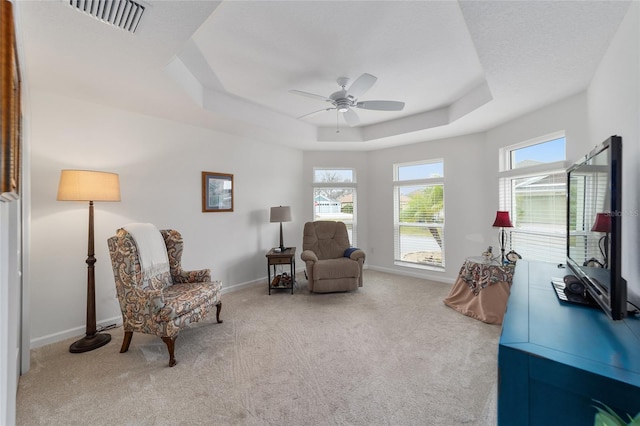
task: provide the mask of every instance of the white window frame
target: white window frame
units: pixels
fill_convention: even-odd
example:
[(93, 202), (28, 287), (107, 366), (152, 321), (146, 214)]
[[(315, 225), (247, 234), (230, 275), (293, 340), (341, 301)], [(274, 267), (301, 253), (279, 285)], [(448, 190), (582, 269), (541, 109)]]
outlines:
[[(568, 166), (566, 159), (566, 136), (564, 131), (556, 132), (504, 147), (499, 150), (499, 169), (498, 178), (499, 204), (500, 210), (508, 210), (515, 228), (506, 228), (508, 235), (508, 241), (505, 248), (508, 252), (511, 248), (518, 252), (518, 247), (511, 246), (513, 234), (525, 235), (528, 233), (532, 235), (545, 237), (549, 240), (558, 240), (556, 244), (551, 244), (552, 248), (549, 252), (556, 253), (557, 257), (543, 258), (529, 258), (529, 260), (539, 260), (563, 263), (566, 255), (566, 225), (562, 232), (537, 233), (533, 234), (524, 230), (517, 230), (517, 216), (514, 212), (514, 199), (515, 195), (512, 190), (514, 180), (545, 175), (564, 174)], [(560, 138), (565, 138), (565, 160), (517, 168), (511, 168), (511, 153), (515, 150), (552, 141)]]
[[(394, 265), (420, 269), (433, 270), (441, 272), (445, 270), (445, 224), (446, 220), (444, 217), (442, 223), (414, 223), (400, 222), (400, 191), (401, 187), (442, 185), (443, 189), (443, 212), (446, 211), (444, 200), (446, 190), (445, 187), (445, 171), (444, 159), (440, 158), (417, 161), (400, 163), (393, 164), (393, 189), (394, 211)], [(411, 226), (427, 228), (430, 227), (436, 227), (441, 228), (441, 252), (442, 260), (440, 265), (407, 261), (401, 259), (400, 234), (400, 226)], [(399, 180), (399, 171), (401, 167), (420, 165), (434, 164), (441, 163), (443, 168), (443, 176), (419, 179), (405, 180)]]
[[(312, 186), (313, 214), (313, 221), (317, 220), (315, 209), (315, 200), (316, 190), (321, 189), (332, 189), (336, 190), (343, 189), (351, 189), (353, 196), (352, 202), (353, 206), (353, 209), (350, 233), (350, 242), (353, 247), (357, 247), (357, 177), (355, 168), (345, 167), (313, 167)], [(333, 170), (347, 170), (352, 172), (352, 182), (318, 182), (315, 180), (317, 171), (330, 171)], [(349, 224), (347, 224), (347, 228), (349, 229)]]

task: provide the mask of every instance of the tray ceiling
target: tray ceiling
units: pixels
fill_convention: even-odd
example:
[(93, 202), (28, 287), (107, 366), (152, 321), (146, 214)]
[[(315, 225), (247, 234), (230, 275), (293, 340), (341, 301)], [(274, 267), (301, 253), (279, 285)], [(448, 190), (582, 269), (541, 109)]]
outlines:
[[(17, 2), (23, 71), (27, 85), (88, 101), (305, 149), (330, 149), (369, 150), (481, 131), (585, 89), (628, 8), (629, 1), (350, 1), (148, 1), (135, 33), (126, 32), (73, 9), (66, 0)], [(356, 110), (362, 123), (350, 128), (336, 111), (321, 112), (301, 119), (296, 117), (325, 108), (324, 102), (291, 94), (292, 89), (328, 96), (338, 89), (337, 77), (354, 79), (366, 72), (379, 79), (359, 100), (402, 100), (406, 107), (401, 111)]]

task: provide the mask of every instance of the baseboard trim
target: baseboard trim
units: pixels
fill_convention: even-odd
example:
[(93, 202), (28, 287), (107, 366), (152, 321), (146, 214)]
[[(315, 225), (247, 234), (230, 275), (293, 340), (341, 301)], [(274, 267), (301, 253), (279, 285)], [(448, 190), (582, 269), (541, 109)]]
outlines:
[[(33, 349), (58, 342), (75, 337), (81, 338), (86, 332), (86, 326), (77, 327), (30, 340), (30, 349)], [(118, 316), (112, 318), (101, 320), (96, 323), (98, 329), (112, 325), (121, 326), (122, 324), (122, 316)]]
[[(34, 349), (75, 337), (81, 338), (86, 331), (86, 326), (81, 326), (40, 337), (30, 340), (30, 349)], [(443, 280), (442, 277), (432, 277), (424, 274), (412, 273), (400, 271), (394, 269), (377, 267), (366, 264), (363, 268), (393, 274), (404, 275), (416, 278), (422, 278), (440, 282), (445, 282), (453, 284), (454, 280)], [(263, 277), (258, 279), (236, 284), (226, 287), (223, 283), (222, 294), (226, 294), (241, 290), (250, 287), (261, 285), (266, 286), (266, 278)], [(106, 327), (114, 324), (118, 327), (122, 325), (122, 317), (119, 316), (97, 321), (97, 328)], [(305, 268), (296, 269), (296, 274), (304, 273)]]
[[(51, 334), (30, 340), (30, 349), (34, 349), (75, 337), (81, 338), (86, 332), (86, 326), (81, 326)], [(225, 294), (241, 290), (245, 288), (257, 285), (265, 285), (266, 289), (266, 277), (238, 284), (227, 287), (223, 287), (221, 293)], [(97, 328), (106, 327), (115, 323), (117, 327), (122, 325), (122, 317), (120, 316), (97, 321)]]
[(223, 285), (221, 292), (223, 295), (229, 293), (230, 293), (261, 284), (264, 284), (266, 287), (266, 279), (262, 278), (263, 279), (259, 279), (241, 283), (236, 284), (226, 287)]
[(455, 279), (453, 279), (436, 275), (432, 275), (427, 273), (423, 273), (382, 267), (369, 265), (368, 269), (381, 272), (398, 275), (406, 276), (414, 278), (419, 278), (449, 284), (455, 283)]

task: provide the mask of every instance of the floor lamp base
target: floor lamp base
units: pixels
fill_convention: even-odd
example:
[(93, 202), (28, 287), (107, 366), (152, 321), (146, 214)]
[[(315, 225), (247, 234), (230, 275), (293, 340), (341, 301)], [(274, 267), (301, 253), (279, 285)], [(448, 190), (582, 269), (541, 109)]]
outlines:
[(86, 336), (70, 345), (69, 351), (72, 353), (81, 353), (91, 351), (95, 349), (99, 348), (105, 345), (110, 342), (111, 338), (110, 334), (99, 333), (92, 336)]

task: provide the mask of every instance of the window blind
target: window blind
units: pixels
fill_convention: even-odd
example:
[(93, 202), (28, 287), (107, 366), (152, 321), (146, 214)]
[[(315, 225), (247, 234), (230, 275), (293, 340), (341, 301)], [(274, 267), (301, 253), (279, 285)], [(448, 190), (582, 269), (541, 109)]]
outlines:
[(444, 184), (434, 184), (432, 185), (396, 185), (395, 194), (396, 222), (394, 244), (395, 245), (395, 261), (443, 267), (445, 264), (443, 255), (444, 243)]
[(566, 174), (563, 170), (546, 173), (516, 177), (500, 178), (500, 203), (501, 209), (510, 210), (514, 227), (507, 229), (509, 236), (507, 250), (513, 249), (526, 259), (557, 263), (564, 263), (566, 256), (566, 193), (567, 185)]

